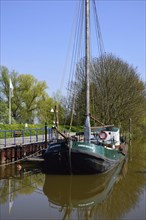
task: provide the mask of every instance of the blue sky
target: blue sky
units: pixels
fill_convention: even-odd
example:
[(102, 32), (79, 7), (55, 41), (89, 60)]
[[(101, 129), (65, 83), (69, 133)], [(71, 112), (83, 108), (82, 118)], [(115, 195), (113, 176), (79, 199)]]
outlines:
[[(0, 18), (1, 25), (0, 28), (0, 64), (7, 67), (10, 71), (14, 70), (21, 74), (21, 73), (34, 75), (34, 77), (40, 81), (46, 81), (48, 88), (48, 93), (51, 97), (56, 91), (60, 89), (65, 61), (67, 53), (67, 47), (69, 39), (74, 11), (76, 4), (76, 0), (31, 0), (15, 0), (0, 0), (1, 13)], [(144, 82), (146, 78), (145, 66), (146, 52), (146, 47), (145, 43), (146, 39), (146, 0), (119, 0), (98, 0), (97, 3), (98, 13), (103, 40), (106, 53), (111, 53), (137, 68), (140, 77)], [(68, 78), (65, 76), (64, 89), (67, 83)]]

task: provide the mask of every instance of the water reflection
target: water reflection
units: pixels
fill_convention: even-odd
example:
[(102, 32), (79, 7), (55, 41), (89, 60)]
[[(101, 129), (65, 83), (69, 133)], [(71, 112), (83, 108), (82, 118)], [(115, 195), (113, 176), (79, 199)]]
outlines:
[(19, 195), (27, 195), (32, 193), (38, 188), (43, 185), (44, 180), (44, 176), (40, 171), (38, 168), (30, 166), (23, 168), (22, 166), (20, 169), (19, 165), (13, 165), (9, 166), (6, 166), (0, 167), (0, 198), (1, 204), (8, 202), (9, 210), (9, 214), (10, 212), (15, 199)]
[[(139, 207), (144, 207), (140, 200), (142, 198), (144, 202), (144, 197), (146, 178), (146, 167), (145, 156), (146, 148), (144, 144), (140, 143), (135, 143), (132, 147), (132, 153), (129, 161), (127, 161), (116, 168), (107, 174), (82, 176), (56, 176), (44, 174), (40, 167), (34, 166), (24, 166), (20, 167), (15, 165), (0, 167), (0, 189), (1, 213), (1, 219), (30, 219), (30, 211), (31, 213), (31, 219), (38, 218), (38, 209), (40, 214), (40, 219), (93, 219), (91, 220), (98, 219), (115, 220), (124, 219), (134, 219), (138, 216), (139, 219), (145, 219), (145, 215), (144, 210), (138, 212), (136, 217), (135, 210)], [(32, 209), (32, 201), (35, 201), (35, 210)], [(40, 195), (36, 205), (35, 199), (38, 194)], [(22, 204), (18, 207), (18, 199), (20, 202), (20, 197)], [(23, 208), (20, 214), (20, 206)], [(31, 195), (32, 200), (28, 201)], [(128, 214), (132, 212), (130, 218)], [(49, 213), (53, 213), (51, 217)], [(30, 210), (27, 209), (29, 205)]]
[(71, 211), (75, 208), (80, 212), (79, 215), (82, 213), (82, 215), (86, 216), (86, 218), (92, 217), (94, 208), (98, 205), (103, 203), (104, 201), (110, 193), (115, 182), (117, 182), (126, 174), (127, 170), (126, 165), (127, 167), (127, 162), (123, 163), (125, 164), (122, 163), (114, 169), (107, 173), (106, 174), (82, 176), (56, 176), (45, 175), (45, 181), (43, 190), (45, 195), (48, 197), (48, 201), (50, 205), (51, 206), (55, 205), (54, 207), (58, 207), (58, 211), (62, 210), (63, 211), (64, 209), (64, 215), (63, 219), (64, 219), (71, 216)]

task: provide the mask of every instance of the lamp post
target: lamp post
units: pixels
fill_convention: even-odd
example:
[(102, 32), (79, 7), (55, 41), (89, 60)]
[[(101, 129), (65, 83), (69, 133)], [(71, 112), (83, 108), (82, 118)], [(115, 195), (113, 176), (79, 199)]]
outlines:
[[(54, 109), (52, 107), (51, 112), (54, 113), (53, 120), (53, 128), (55, 125), (55, 128), (58, 128), (58, 113), (56, 105), (55, 104)], [(58, 140), (58, 132), (56, 132), (56, 136)]]
[(55, 125), (55, 127), (58, 127), (58, 113), (56, 105), (55, 105), (54, 109), (52, 108), (50, 112), (54, 113), (53, 121), (53, 125)]
[(55, 123), (54, 118), (54, 109), (52, 108), (50, 112), (53, 113), (53, 117), (52, 119), (53, 127)]

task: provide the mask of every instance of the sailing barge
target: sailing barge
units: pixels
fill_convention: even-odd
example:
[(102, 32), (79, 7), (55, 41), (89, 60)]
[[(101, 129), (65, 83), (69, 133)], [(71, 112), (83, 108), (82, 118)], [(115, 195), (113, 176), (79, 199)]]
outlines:
[(86, 89), (85, 93), (86, 99), (86, 107), (85, 111), (86, 113), (84, 129), (84, 141), (78, 141), (75, 139), (71, 139), (64, 137), (64, 139), (49, 144), (48, 147), (43, 156), (44, 158), (44, 167), (47, 173), (56, 174), (94, 174), (106, 172), (110, 170), (124, 160), (127, 155), (127, 145), (120, 137), (120, 132), (118, 128), (111, 126), (103, 126), (101, 130), (97, 132), (96, 136), (93, 139), (91, 135), (90, 114), (90, 76), (89, 78), (90, 70), (90, 38), (89, 40), (90, 35), (89, 31), (90, 17), (90, 0), (85, 0), (85, 31), (86, 29), (85, 38), (85, 69)]

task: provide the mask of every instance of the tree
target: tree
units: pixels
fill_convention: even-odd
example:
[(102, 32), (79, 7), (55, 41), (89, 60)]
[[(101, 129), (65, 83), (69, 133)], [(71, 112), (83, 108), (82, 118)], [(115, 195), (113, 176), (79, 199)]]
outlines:
[(47, 86), (45, 82), (38, 82), (38, 80), (34, 78), (34, 76), (27, 74), (22, 74), (18, 76), (17, 83), (15, 88), (14, 95), (15, 98), (13, 104), (13, 114), (17, 121), (21, 122), (22, 123), (34, 123), (34, 119), (36, 115), (36, 113), (38, 106), (39, 101), (46, 95), (45, 88), (46, 90)]
[[(118, 58), (110, 54), (103, 57), (93, 59), (92, 63), (90, 83), (90, 92), (91, 96), (90, 98), (91, 104), (90, 108), (91, 114), (101, 121), (106, 124), (114, 124), (118, 126), (120, 125), (124, 130), (128, 130), (128, 121), (130, 117), (134, 125), (137, 126), (142, 117), (144, 117), (145, 110), (146, 92), (144, 83), (140, 79), (136, 69), (129, 65), (125, 62)], [(83, 112), (83, 106), (85, 102), (84, 93), (85, 95), (85, 87), (84, 85), (85, 81), (83, 63), (85, 62), (81, 61), (78, 65), (78, 68), (76, 69), (78, 78), (76, 82), (73, 83), (77, 85), (76, 96), (76, 105), (75, 110), (79, 118), (81, 119), (80, 122), (83, 123), (83, 119), (82, 115), (86, 112)]]
[(38, 102), (37, 117), (40, 123), (44, 124), (46, 122), (48, 124), (52, 125), (53, 121), (54, 114), (51, 111), (52, 108), (54, 108), (54, 100), (51, 98), (46, 94), (44, 96), (43, 94), (42, 100), (41, 98)]
[[(11, 101), (12, 107), (12, 118), (18, 123), (34, 123), (34, 120), (37, 114), (38, 105), (39, 103), (47, 93), (45, 91), (47, 87), (46, 83), (44, 81), (40, 82), (31, 75), (27, 74), (20, 74), (20, 76), (17, 72), (13, 71), (10, 74), (6, 67), (1, 67), (0, 77), (1, 93), (1, 98), (5, 105), (5, 110), (9, 108), (8, 102), (9, 98), (9, 79), (11, 75), (11, 78), (14, 89), (13, 93), (14, 95)], [(7, 123), (7, 121), (4, 122)]]
[(13, 70), (10, 74), (9, 71), (6, 67), (1, 67), (0, 78), (0, 111), (1, 109), (0, 116), (0, 122), (3, 123), (8, 123), (9, 105), (9, 79), (11, 76), (12, 83), (14, 88), (13, 93), (14, 94), (12, 99), (11, 100), (11, 101), (12, 123), (34, 123), (35, 119), (41, 123), (45, 123), (46, 122), (50, 124), (52, 124), (53, 120), (53, 114), (49, 111), (56, 105), (57, 105), (58, 111), (59, 121), (63, 123), (63, 118), (64, 112), (63, 108), (60, 103), (61, 99), (59, 92), (55, 95), (54, 99), (50, 97), (49, 96), (46, 92), (47, 86), (45, 82), (44, 81), (40, 82), (33, 76), (29, 74), (19, 74)]
[[(11, 74), (9, 72), (9, 70), (5, 67), (1, 66), (0, 69), (0, 122), (3, 123), (9, 123), (9, 116), (8, 118), (9, 112), (9, 87), (10, 85), (9, 86), (10, 75), (13, 79), (16, 78), (17, 78), (17, 73), (14, 71), (13, 70)], [(15, 121), (12, 117), (12, 121), (15, 122)]]

